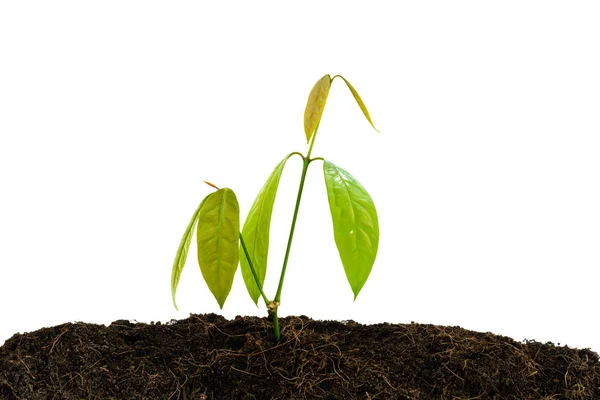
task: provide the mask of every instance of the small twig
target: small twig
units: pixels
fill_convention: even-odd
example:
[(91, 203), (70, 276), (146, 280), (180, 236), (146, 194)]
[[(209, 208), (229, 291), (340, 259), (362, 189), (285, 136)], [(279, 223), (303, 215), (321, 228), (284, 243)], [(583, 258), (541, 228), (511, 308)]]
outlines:
[(58, 342), (61, 336), (67, 332), (68, 330), (68, 328), (66, 328), (58, 335), (57, 336), (54, 340), (49, 351), (49, 354), (51, 354), (53, 350), (53, 349)]
[(255, 377), (260, 378), (260, 376), (256, 374), (246, 371), (238, 369), (233, 366), (231, 366), (230, 369), (232, 369), (236, 371), (250, 375)]

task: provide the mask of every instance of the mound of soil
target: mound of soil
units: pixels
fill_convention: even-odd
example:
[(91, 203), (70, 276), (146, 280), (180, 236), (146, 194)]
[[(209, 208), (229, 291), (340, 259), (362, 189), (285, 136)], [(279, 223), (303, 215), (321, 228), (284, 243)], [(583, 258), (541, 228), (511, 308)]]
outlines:
[(489, 333), (479, 333), (460, 328), (420, 324), (390, 324), (362, 325), (352, 321), (336, 322), (311, 320), (305, 316), (280, 319), (282, 339), (278, 345), (273, 342), (271, 321), (267, 318), (239, 317), (231, 321), (215, 314), (193, 315), (184, 320), (150, 324), (115, 321), (109, 326), (81, 323), (69, 323), (24, 334), (16, 334), (0, 348), (0, 399), (162, 399), (177, 400), (210, 399), (470, 399), (600, 399), (600, 361), (595, 352), (528, 341), (523, 343)]

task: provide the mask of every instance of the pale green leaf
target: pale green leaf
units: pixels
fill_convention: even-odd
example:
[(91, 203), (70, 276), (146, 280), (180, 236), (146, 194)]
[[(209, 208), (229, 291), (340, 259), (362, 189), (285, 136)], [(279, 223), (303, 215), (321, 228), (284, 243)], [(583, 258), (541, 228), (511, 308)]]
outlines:
[(223, 188), (207, 196), (204, 206), (200, 210), (197, 229), (198, 261), (204, 279), (219, 305), (222, 308), (231, 288), (239, 259), (239, 205), (235, 194), (230, 188)]
[(323, 168), (329, 204), (333, 223), (334, 236), (337, 248), (349, 283), (356, 298), (369, 276), (377, 254), (379, 235), (378, 217), (374, 203), (365, 188), (351, 175), (346, 171), (330, 162), (324, 161)]
[(331, 83), (331, 78), (329, 74), (326, 74), (316, 83), (310, 92), (305, 110), (304, 119), (304, 128), (307, 141), (308, 143), (316, 130), (320, 122), (330, 89)]
[(198, 215), (206, 200), (206, 197), (200, 204), (194, 213), (185, 231), (176, 254), (176, 255), (172, 270), (171, 283), (172, 298), (174, 306), (177, 310), (176, 297), (176, 292), (182, 270), (183, 270), (187, 257), (191, 240), (193, 235), (193, 231), (198, 219)]
[(341, 79), (343, 79), (346, 84), (350, 90), (355, 99), (358, 104), (364, 115), (375, 131), (380, 132), (375, 128), (369, 113), (364, 103), (358, 93), (352, 85), (342, 76), (338, 75)]
[[(269, 243), (270, 226), (272, 211), (280, 179), (286, 162), (291, 154), (283, 159), (274, 169), (268, 179), (259, 192), (248, 214), (243, 227), (242, 234), (248, 251), (252, 259), (252, 263), (262, 287), (266, 274)], [(240, 259), (241, 271), (249, 294), (255, 303), (257, 303), (260, 293), (246, 257), (241, 249), (243, 255)]]

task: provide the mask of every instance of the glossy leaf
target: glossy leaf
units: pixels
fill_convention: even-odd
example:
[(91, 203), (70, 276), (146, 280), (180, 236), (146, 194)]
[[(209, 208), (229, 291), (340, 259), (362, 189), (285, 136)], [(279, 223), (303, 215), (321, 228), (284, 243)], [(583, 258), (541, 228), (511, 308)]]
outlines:
[(375, 260), (377, 252), (379, 237), (379, 229), (377, 213), (374, 203), (365, 188), (348, 172), (328, 161), (324, 161), (323, 168), (329, 204), (333, 223), (334, 236), (337, 248), (349, 283), (353, 291), (355, 299), (367, 280)]
[(332, 81), (330, 75), (326, 74), (316, 83), (310, 92), (305, 110), (304, 119), (304, 127), (306, 138), (308, 143), (315, 132), (320, 122), (327, 99)]
[(190, 243), (193, 235), (193, 231), (198, 219), (198, 215), (206, 200), (206, 197), (200, 204), (194, 213), (185, 231), (176, 254), (176, 255), (172, 270), (171, 283), (172, 298), (174, 306), (177, 310), (176, 297), (176, 292), (180, 278), (181, 273), (184, 267), (188, 254)]
[(379, 132), (374, 126), (369, 113), (364, 103), (358, 93), (350, 83), (343, 77), (338, 75), (341, 79), (343, 79), (346, 84), (350, 90), (355, 99), (363, 113), (366, 118), (369, 122), (375, 131)]
[[(276, 166), (258, 194), (249, 212), (243, 227), (242, 234), (248, 251), (252, 259), (252, 263), (259, 279), (260, 284), (263, 285), (266, 274), (270, 231), (270, 225), (273, 207), (280, 179), (286, 162), (291, 154), (285, 158)], [(257, 303), (260, 293), (245, 255), (241, 249), (242, 254), (240, 261), (241, 269), (248, 293), (254, 302)]]
[(205, 203), (201, 208), (198, 217), (197, 233), (198, 255), (199, 266), (205, 281), (222, 309), (231, 288), (239, 259), (239, 205), (235, 194), (230, 188), (223, 188), (207, 196)]

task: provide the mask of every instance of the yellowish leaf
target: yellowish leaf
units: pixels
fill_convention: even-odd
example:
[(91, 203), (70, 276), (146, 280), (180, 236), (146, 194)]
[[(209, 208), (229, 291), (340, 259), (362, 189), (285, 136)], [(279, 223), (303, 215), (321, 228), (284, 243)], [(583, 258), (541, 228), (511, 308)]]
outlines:
[(316, 130), (320, 122), (330, 89), (332, 79), (329, 74), (325, 74), (313, 87), (309, 95), (304, 116), (304, 127), (307, 141), (308, 143)]
[(364, 115), (371, 125), (375, 131), (379, 132), (374, 126), (369, 113), (364, 103), (358, 93), (354, 88), (344, 77), (340, 75), (336, 75), (336, 77), (338, 76), (342, 79), (343, 79), (346, 84), (350, 90), (355, 99), (358, 104)]

